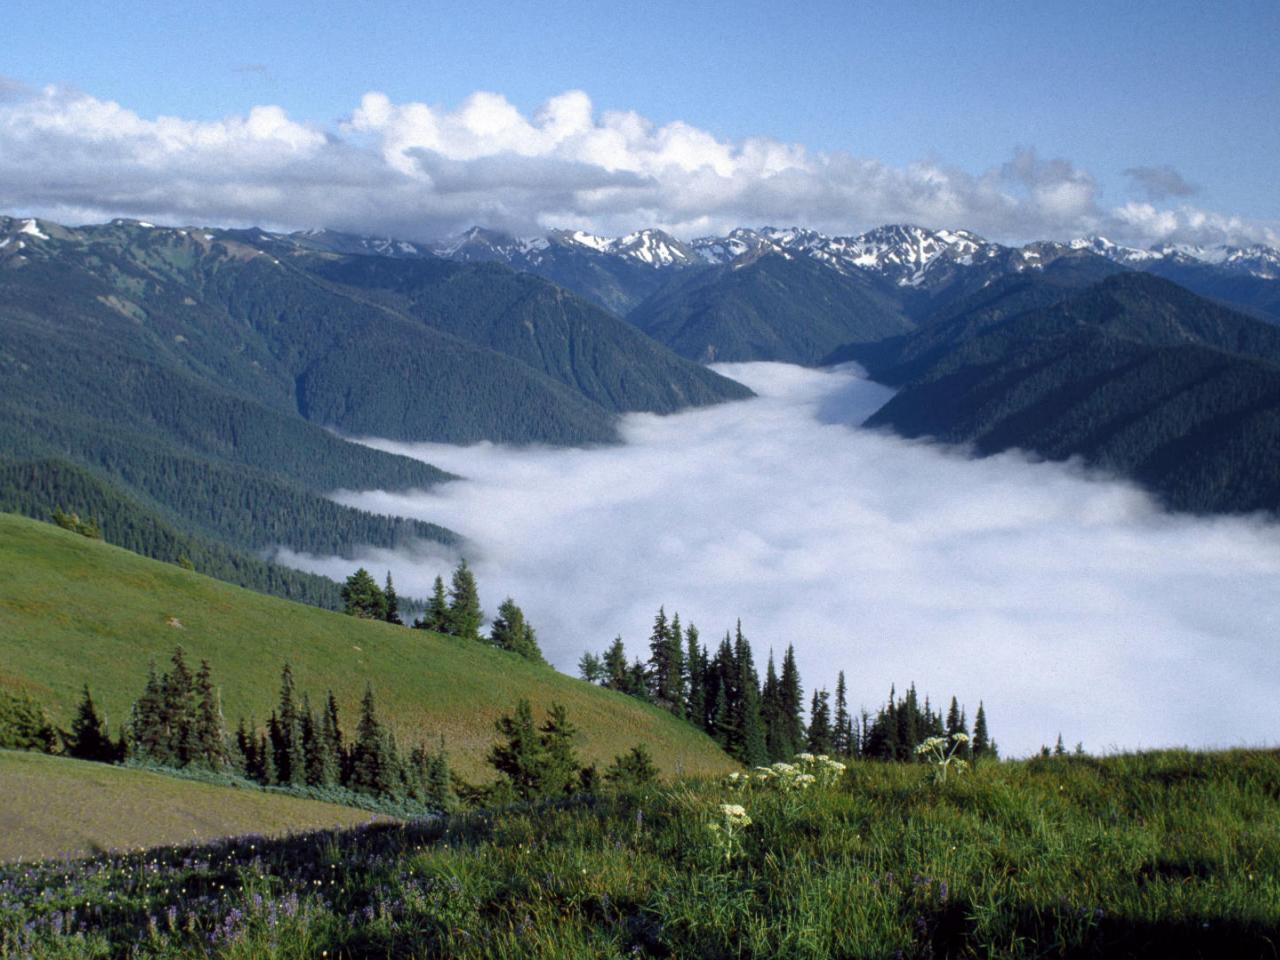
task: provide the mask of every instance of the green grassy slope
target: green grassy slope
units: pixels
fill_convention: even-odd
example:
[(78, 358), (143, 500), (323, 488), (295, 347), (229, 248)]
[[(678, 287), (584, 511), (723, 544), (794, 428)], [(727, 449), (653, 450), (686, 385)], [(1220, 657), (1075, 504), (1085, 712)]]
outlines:
[(277, 794), (198, 783), (144, 771), (39, 754), (0, 750), (0, 860), (33, 859), (67, 854), (79, 856), (112, 850), (197, 842), (244, 834), (278, 835), (306, 830), (351, 826), (379, 818), (365, 811)]
[(333, 687), (347, 731), (354, 731), (357, 703), (369, 681), (402, 746), (444, 735), (453, 768), (471, 779), (489, 775), (482, 756), (493, 741), (493, 721), (525, 696), (538, 714), (553, 701), (562, 702), (582, 733), (578, 746), (585, 759), (606, 763), (638, 742), (646, 743), (665, 772), (703, 773), (725, 770), (733, 764), (706, 736), (656, 709), (480, 644), (352, 618), (254, 593), (43, 524), (11, 515), (0, 515), (0, 685), (29, 694), (48, 706), (56, 722), (67, 724), (84, 682), (107, 711), (113, 732), (141, 690), (150, 657), (164, 663), (177, 643), (194, 659), (210, 659), (229, 726), (244, 714), (263, 722), (276, 704), (280, 667), (288, 659), (300, 688), (318, 698)]

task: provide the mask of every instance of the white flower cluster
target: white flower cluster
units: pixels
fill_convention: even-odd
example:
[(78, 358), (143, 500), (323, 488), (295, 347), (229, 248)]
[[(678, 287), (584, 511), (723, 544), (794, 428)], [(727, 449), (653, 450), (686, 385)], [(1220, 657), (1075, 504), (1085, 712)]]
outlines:
[(794, 763), (778, 762), (768, 766), (758, 766), (750, 775), (736, 772), (729, 775), (728, 783), (731, 787), (744, 789), (753, 785), (787, 792), (806, 789), (815, 785), (831, 785), (841, 777), (846, 769), (846, 765), (825, 755), (814, 755), (810, 753), (801, 753), (796, 756)]

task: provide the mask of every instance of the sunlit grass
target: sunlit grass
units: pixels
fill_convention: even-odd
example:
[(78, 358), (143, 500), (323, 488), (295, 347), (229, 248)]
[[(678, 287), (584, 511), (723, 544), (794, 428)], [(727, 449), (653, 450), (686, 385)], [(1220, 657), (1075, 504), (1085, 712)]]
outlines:
[[(231, 957), (513, 957), (636, 956), (715, 957), (1138, 956), (1273, 957), (1280, 930), (1280, 755), (1242, 751), (1214, 754), (1167, 752), (1097, 759), (1073, 757), (984, 765), (939, 785), (926, 765), (853, 764), (837, 782), (796, 791), (729, 786), (725, 780), (686, 781), (637, 794), (592, 797), (403, 825), (378, 825), (281, 841), (239, 841), (197, 849), (161, 849), (142, 856), (13, 868), (0, 873), (0, 924), (9, 954), (38, 956), (103, 955), (184, 956), (196, 951)], [(728, 859), (709, 825), (724, 816), (723, 804), (741, 805), (751, 822), (740, 831), (741, 849)], [(85, 923), (81, 941), (64, 932)]]

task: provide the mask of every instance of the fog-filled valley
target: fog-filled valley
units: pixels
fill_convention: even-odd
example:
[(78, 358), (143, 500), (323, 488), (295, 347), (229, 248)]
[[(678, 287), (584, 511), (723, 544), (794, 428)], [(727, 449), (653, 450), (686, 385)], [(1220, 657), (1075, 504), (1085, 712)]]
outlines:
[[(1005, 755), (1025, 755), (1061, 735), (1094, 751), (1173, 745), (1220, 746), (1272, 743), (1276, 679), (1266, 639), (1277, 627), (1272, 591), (1280, 565), (1280, 526), (1254, 518), (1197, 518), (1164, 512), (1141, 490), (1067, 464), (1036, 462), (1017, 452), (973, 460), (962, 449), (911, 441), (855, 427), (890, 395), (849, 366), (827, 371), (755, 362), (714, 368), (754, 389), (758, 398), (672, 415), (632, 414), (622, 418), (622, 445), (575, 449), (363, 442), (419, 458), (464, 478), (418, 494), (338, 490), (340, 504), (441, 523), (461, 534), (489, 615), (508, 594), (525, 608), (549, 661), (569, 672), (585, 650), (599, 651), (620, 632), (632, 656), (646, 657), (650, 622), (659, 605), (696, 624), (711, 643), (739, 618), (760, 659), (794, 642), (806, 687), (832, 687), (838, 668), (848, 672), (851, 704), (875, 711), (894, 682), (941, 700), (955, 694), (973, 710), (981, 697)], [(341, 579), (360, 562), (380, 577), (389, 569), (403, 595), (426, 596), (436, 574), (448, 574), (460, 551), (425, 543), (416, 551), (364, 550), (353, 560), (280, 550), (279, 561)]]

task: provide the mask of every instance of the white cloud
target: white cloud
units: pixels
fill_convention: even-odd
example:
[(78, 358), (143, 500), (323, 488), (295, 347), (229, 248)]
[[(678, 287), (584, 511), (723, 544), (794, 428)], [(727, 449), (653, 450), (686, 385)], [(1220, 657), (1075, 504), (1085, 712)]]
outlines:
[[(476, 223), (525, 233), (568, 225), (610, 234), (653, 225), (687, 236), (744, 225), (797, 224), (845, 234), (892, 221), (967, 228), (1007, 241), (1068, 237), (1101, 230), (1121, 241), (1277, 242), (1273, 228), (1188, 206), (1171, 211), (1136, 203), (1112, 211), (1101, 206), (1095, 177), (1063, 158), (1043, 159), (1032, 149), (1019, 149), (1007, 163), (975, 174), (932, 161), (898, 167), (841, 152), (822, 153), (762, 136), (731, 142), (683, 122), (657, 124), (631, 111), (596, 112), (586, 92), (563, 92), (526, 116), (498, 92), (475, 92), (454, 109), (417, 102), (397, 103), (381, 92), (367, 92), (346, 120), (329, 129), (292, 119), (278, 106), (255, 106), (246, 115), (211, 121), (142, 117), (127, 107), (64, 88), (29, 89), (0, 83), (0, 208), (62, 219), (131, 215), (153, 220), (296, 227), (319, 226), (426, 240)], [(1141, 168), (1168, 195), (1183, 195), (1167, 168)]]
[[(1280, 690), (1270, 647), (1280, 625), (1273, 589), (1280, 570), (1280, 527), (1243, 520), (1167, 516), (1132, 486), (1088, 477), (1075, 467), (1031, 462), (1015, 453), (974, 461), (955, 451), (850, 428), (883, 402), (887, 390), (844, 373), (753, 363), (721, 369), (750, 383), (759, 398), (670, 416), (632, 415), (624, 419), (624, 446), (588, 450), (376, 444), (419, 456), (468, 478), (413, 497), (373, 492), (340, 495), (346, 504), (440, 521), (472, 539), (468, 550), (489, 613), (509, 593), (526, 609), (552, 662), (570, 671), (584, 649), (600, 650), (620, 631), (634, 654), (643, 654), (652, 616), (661, 603), (697, 624), (710, 643), (739, 616), (760, 655), (795, 643), (806, 684), (832, 686), (838, 667), (848, 670), (853, 702), (877, 706), (889, 689), (913, 681), (936, 700), (956, 693), (972, 712), (984, 697), (996, 737), (1009, 751), (1025, 753), (1062, 735), (1093, 748), (1275, 742), (1274, 705)], [(361, 560), (379, 575), (390, 568), (402, 593), (426, 595), (435, 574), (448, 575), (453, 556), (370, 553)], [(291, 562), (341, 578), (352, 570), (350, 561), (290, 556)]]

